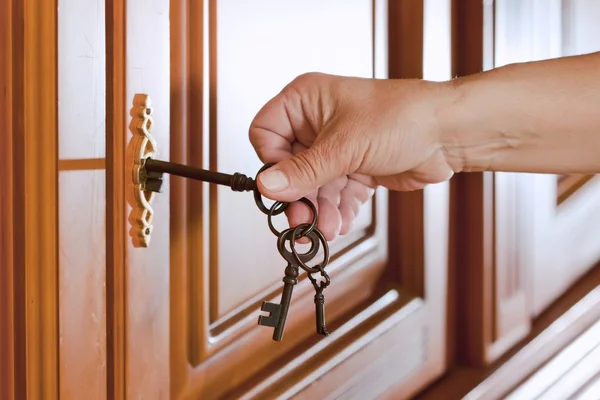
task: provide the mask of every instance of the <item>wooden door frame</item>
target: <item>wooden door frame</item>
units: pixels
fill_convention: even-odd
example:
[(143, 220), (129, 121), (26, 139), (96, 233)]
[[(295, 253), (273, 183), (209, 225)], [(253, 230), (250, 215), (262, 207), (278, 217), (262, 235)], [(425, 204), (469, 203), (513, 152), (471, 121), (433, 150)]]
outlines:
[(14, 0), (2, 2), (0, 10), (1, 42), (0, 53), (5, 61), (0, 76), (3, 96), (0, 106), (3, 123), (0, 143), (3, 149), (2, 166), (2, 201), (0, 205), (0, 214), (2, 218), (1, 262), (0, 301), (2, 332), (0, 342), (2, 373), (0, 392), (2, 398), (59, 398), (58, 364), (58, 271), (57, 250), (58, 230), (57, 207), (57, 132), (57, 0)]

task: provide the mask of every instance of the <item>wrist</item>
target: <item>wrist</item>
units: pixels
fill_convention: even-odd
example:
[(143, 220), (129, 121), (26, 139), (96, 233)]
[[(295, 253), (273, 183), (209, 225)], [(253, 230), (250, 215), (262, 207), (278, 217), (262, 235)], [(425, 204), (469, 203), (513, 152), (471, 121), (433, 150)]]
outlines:
[(502, 97), (502, 83), (494, 81), (489, 71), (482, 73), (454, 79), (443, 83), (446, 101), (438, 111), (437, 117), (439, 126), (439, 134), (440, 146), (443, 150), (448, 164), (455, 173), (467, 172), (493, 171), (502, 169), (502, 160), (521, 145), (520, 137), (513, 128), (519, 124), (518, 115), (513, 115), (507, 119), (500, 111), (502, 102), (513, 101), (508, 96)]

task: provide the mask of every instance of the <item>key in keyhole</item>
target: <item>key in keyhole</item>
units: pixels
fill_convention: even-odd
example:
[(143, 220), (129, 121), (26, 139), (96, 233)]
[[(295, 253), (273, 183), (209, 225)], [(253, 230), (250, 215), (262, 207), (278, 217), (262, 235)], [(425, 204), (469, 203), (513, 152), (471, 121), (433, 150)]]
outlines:
[[(148, 177), (153, 173), (164, 173), (219, 185), (228, 186), (234, 191), (244, 192), (245, 191), (253, 191), (256, 185), (254, 179), (240, 173), (228, 174), (219, 172), (215, 172), (185, 165), (148, 158), (144, 163), (144, 168)], [(155, 192), (156, 185), (147, 189)]]

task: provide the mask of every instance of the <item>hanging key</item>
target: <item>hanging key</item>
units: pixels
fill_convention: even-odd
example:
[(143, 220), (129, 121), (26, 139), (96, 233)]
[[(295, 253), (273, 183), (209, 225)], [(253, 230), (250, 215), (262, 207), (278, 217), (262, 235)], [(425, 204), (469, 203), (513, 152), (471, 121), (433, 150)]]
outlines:
[[(282, 256), (288, 263), (285, 270), (284, 285), (280, 303), (263, 302), (261, 310), (269, 313), (269, 316), (261, 315), (258, 319), (258, 325), (274, 327), (273, 340), (278, 341), (282, 340), (283, 334), (288, 313), (294, 286), (298, 283), (299, 265), (295, 255), (285, 248), (285, 243), (293, 237), (294, 230), (288, 228), (279, 234), (277, 245), (279, 251)], [(311, 247), (307, 253), (297, 255), (298, 259), (303, 262), (308, 262), (318, 253), (320, 245), (319, 237), (313, 232), (306, 236), (311, 242)]]
[(311, 273), (308, 276), (316, 292), (314, 298), (316, 317), (316, 332), (321, 335), (325, 336), (329, 335), (325, 322), (325, 313), (324, 309), (325, 299), (323, 294), (323, 290), (329, 285), (330, 279), (327, 273), (320, 267), (320, 272), (325, 281), (318, 283), (315, 278), (313, 278)]
[(324, 305), (325, 301), (323, 293), (316, 293), (314, 299), (316, 307), (316, 332), (321, 335), (328, 336), (329, 334), (326, 327), (325, 320), (325, 316)]
[(286, 320), (291, 300), (293, 289), (298, 282), (297, 278), (299, 273), (298, 266), (289, 263), (285, 270), (285, 277), (283, 278), (284, 286), (280, 304), (268, 302), (263, 302), (261, 309), (263, 311), (270, 312), (269, 316), (260, 315), (258, 322), (261, 325), (275, 328), (273, 334), (273, 340), (278, 341), (282, 340)]

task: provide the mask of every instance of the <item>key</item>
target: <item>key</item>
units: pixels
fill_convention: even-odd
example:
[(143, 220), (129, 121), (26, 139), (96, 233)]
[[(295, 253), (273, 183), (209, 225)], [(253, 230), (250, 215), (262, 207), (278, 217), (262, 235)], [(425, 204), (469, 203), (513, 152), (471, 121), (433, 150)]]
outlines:
[(258, 321), (259, 325), (261, 325), (275, 328), (273, 334), (273, 340), (278, 341), (282, 340), (284, 330), (293, 290), (294, 286), (298, 283), (298, 275), (299, 273), (298, 266), (293, 265), (289, 262), (285, 270), (285, 277), (283, 278), (284, 286), (280, 304), (268, 302), (263, 302), (261, 309), (262, 311), (269, 312), (269, 316), (260, 315)]
[[(294, 286), (298, 283), (299, 265), (295, 255), (285, 247), (286, 241), (291, 239), (294, 233), (294, 229), (289, 228), (282, 231), (278, 236), (277, 245), (278, 250), (287, 263), (283, 280), (284, 286), (280, 303), (262, 302), (261, 310), (269, 313), (268, 317), (264, 315), (259, 316), (258, 321), (259, 325), (271, 327), (275, 328), (273, 334), (273, 340), (278, 341), (282, 340)], [(311, 242), (311, 247), (307, 253), (296, 255), (301, 262), (307, 262), (313, 258), (318, 253), (320, 246), (319, 237), (314, 231), (306, 236)]]
[(316, 332), (321, 335), (325, 336), (329, 336), (329, 333), (326, 327), (325, 320), (325, 314), (324, 307), (325, 299), (322, 291), (316, 293), (314, 299), (315, 304), (316, 308)]
[[(155, 192), (160, 192), (162, 181), (162, 174), (166, 173), (177, 176), (214, 184), (230, 187), (232, 191), (239, 192), (253, 192), (255, 202), (260, 211), (265, 214), (274, 216), (283, 213), (288, 207), (290, 203), (280, 203), (276, 209), (271, 210), (264, 204), (261, 193), (258, 191), (256, 183), (254, 179), (244, 174), (238, 172), (230, 174), (212, 171), (176, 163), (147, 158), (144, 162), (141, 175), (147, 190)], [(274, 164), (273, 163), (267, 163), (257, 172), (260, 173)]]
[(323, 294), (323, 290), (328, 286), (330, 282), (330, 278), (323, 268), (319, 266), (319, 270), (325, 281), (318, 283), (316, 279), (311, 275), (313, 274), (308, 274), (308, 277), (312, 284), (316, 292), (314, 298), (316, 317), (316, 333), (325, 336), (329, 335), (325, 322), (325, 314), (324, 307), (325, 299)]
[[(147, 158), (144, 162), (143, 168), (141, 169), (140, 176), (145, 186), (146, 190), (159, 193), (162, 185), (162, 174), (166, 173), (177, 176), (214, 184), (230, 187), (232, 191), (239, 192), (253, 192), (255, 202), (260, 211), (265, 214), (274, 216), (283, 213), (288, 207), (290, 203), (279, 203), (277, 209), (271, 210), (264, 204), (262, 196), (258, 189), (254, 179), (244, 174), (237, 172), (233, 174), (222, 173), (176, 163)], [(273, 163), (267, 163), (257, 172), (259, 174), (274, 164)]]
[(247, 191), (253, 191), (256, 186), (254, 179), (240, 173), (228, 174), (219, 172), (215, 172), (180, 164), (148, 158), (145, 161), (144, 168), (148, 176), (152, 173), (164, 173), (219, 185), (228, 186), (234, 191), (242, 192)]

